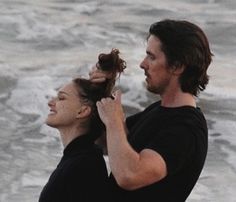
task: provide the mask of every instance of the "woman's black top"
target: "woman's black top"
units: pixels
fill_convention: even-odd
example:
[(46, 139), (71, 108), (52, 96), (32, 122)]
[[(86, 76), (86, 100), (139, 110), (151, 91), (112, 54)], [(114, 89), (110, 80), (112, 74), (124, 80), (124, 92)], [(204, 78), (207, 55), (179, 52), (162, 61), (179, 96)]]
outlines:
[(106, 166), (102, 151), (94, 142), (90, 140), (88, 134), (76, 138), (71, 142), (70, 142), (64, 150), (63, 155), (58, 165), (51, 175), (48, 182), (43, 189), (38, 202), (93, 202), (95, 197), (97, 201), (108, 201), (107, 182), (108, 184), (108, 175)]

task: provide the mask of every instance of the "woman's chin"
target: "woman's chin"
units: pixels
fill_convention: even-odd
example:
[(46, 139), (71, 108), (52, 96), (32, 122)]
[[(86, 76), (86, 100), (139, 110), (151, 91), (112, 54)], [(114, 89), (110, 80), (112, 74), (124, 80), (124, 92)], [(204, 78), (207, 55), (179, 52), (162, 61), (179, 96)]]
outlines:
[(51, 121), (50, 119), (46, 119), (45, 123), (47, 123), (45, 124), (51, 127), (56, 128), (56, 124)]

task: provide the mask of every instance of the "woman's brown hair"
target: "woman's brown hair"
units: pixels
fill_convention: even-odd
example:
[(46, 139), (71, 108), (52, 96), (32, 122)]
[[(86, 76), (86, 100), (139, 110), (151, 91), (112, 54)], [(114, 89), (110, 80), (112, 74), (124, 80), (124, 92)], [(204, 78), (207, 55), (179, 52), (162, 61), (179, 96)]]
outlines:
[(112, 49), (110, 53), (106, 54), (102, 52), (98, 57), (97, 68), (108, 73), (110, 75), (108, 79), (101, 83), (95, 83), (88, 79), (81, 78), (77, 78), (73, 80), (76, 85), (79, 95), (82, 101), (87, 104), (92, 108), (92, 112), (89, 127), (89, 134), (92, 140), (96, 140), (100, 136), (102, 135), (105, 129), (104, 125), (99, 117), (96, 105), (97, 101), (99, 101), (103, 98), (112, 96), (112, 91), (116, 80), (124, 70), (126, 67), (126, 62), (122, 59), (121, 59), (119, 55), (120, 53), (118, 49)]

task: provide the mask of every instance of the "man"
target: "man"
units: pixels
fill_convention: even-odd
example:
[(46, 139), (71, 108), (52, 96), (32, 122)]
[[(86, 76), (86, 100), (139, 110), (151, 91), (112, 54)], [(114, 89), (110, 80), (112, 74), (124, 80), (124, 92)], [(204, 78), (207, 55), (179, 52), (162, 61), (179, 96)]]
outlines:
[[(196, 25), (186, 21), (164, 20), (150, 25), (149, 34), (147, 40), (146, 55), (140, 65), (144, 71), (146, 78), (147, 88), (149, 91), (160, 95), (161, 99), (147, 108), (143, 111), (128, 118), (124, 121), (124, 115), (121, 103), (121, 94), (118, 90), (114, 95), (114, 99), (110, 98), (105, 98), (97, 103), (99, 114), (106, 127), (107, 137), (107, 146), (110, 166), (112, 172), (110, 178), (111, 193), (112, 193), (114, 200), (125, 202), (149, 202), (153, 201), (170, 202), (182, 202), (186, 200), (197, 181), (201, 172), (206, 158), (207, 150), (208, 135), (206, 121), (201, 111), (196, 105), (195, 97), (200, 91), (204, 90), (208, 82), (207, 69), (211, 62), (212, 56), (207, 38), (202, 30)], [(98, 82), (109, 76), (103, 72), (96, 70), (90, 74), (91, 79)]]

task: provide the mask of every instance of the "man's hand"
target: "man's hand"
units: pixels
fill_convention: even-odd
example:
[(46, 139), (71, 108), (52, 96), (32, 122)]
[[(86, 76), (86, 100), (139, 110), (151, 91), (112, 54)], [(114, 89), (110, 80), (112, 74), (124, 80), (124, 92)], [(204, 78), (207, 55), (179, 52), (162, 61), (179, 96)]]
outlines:
[(101, 83), (105, 81), (106, 79), (110, 79), (112, 76), (113, 75), (109, 72), (107, 72), (97, 68), (97, 65), (95, 65), (91, 68), (93, 69), (89, 72), (89, 77), (92, 82), (97, 83)]
[(97, 106), (100, 118), (106, 126), (110, 124), (114, 125), (124, 123), (125, 119), (125, 117), (121, 103), (121, 93), (118, 89), (114, 94), (114, 99), (110, 98), (103, 98), (101, 101), (97, 102)]

